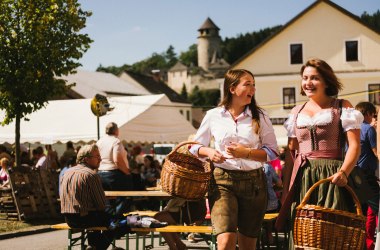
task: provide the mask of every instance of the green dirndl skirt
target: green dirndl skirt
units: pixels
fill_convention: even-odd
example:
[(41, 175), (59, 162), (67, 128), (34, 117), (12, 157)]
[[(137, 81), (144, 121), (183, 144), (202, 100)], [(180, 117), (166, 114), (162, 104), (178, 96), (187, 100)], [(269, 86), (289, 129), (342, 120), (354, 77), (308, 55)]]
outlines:
[[(289, 225), (291, 229), (289, 237), (289, 249), (294, 249), (292, 228), (293, 228), (295, 216), (295, 208), (300, 204), (306, 193), (310, 188), (314, 184), (320, 180), (327, 178), (338, 172), (344, 161), (329, 159), (309, 159), (304, 167), (300, 168), (298, 175), (296, 180), (297, 184), (295, 192), (295, 201), (291, 207), (291, 225)], [(355, 213), (355, 204), (351, 196), (344, 187), (339, 187), (336, 185), (329, 182), (320, 185), (313, 191), (307, 204), (317, 205), (338, 210), (343, 210)]]
[[(343, 163), (341, 160), (321, 159), (310, 159), (303, 168), (300, 169), (301, 175), (301, 182), (296, 191), (296, 198), (295, 202), (299, 205), (306, 193), (311, 187), (315, 183), (322, 179), (326, 179), (339, 171)], [(350, 195), (345, 188), (338, 186), (329, 182), (322, 184), (314, 190), (309, 199), (308, 204), (311, 204), (321, 206), (338, 210), (343, 210), (352, 212), (356, 213), (355, 212), (354, 202)]]

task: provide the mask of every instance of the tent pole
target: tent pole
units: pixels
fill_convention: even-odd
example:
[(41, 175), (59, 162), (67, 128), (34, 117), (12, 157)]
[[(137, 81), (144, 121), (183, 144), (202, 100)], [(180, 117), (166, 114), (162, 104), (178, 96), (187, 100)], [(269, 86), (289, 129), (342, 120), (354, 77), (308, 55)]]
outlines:
[(100, 137), (99, 124), (99, 115), (97, 115), (97, 138), (99, 141)]
[(97, 138), (99, 141), (100, 137), (100, 130), (99, 128), (100, 124), (99, 117), (100, 113), (99, 115), (100, 111), (100, 105), (98, 101), (96, 104), (97, 110), (96, 114), (97, 112)]

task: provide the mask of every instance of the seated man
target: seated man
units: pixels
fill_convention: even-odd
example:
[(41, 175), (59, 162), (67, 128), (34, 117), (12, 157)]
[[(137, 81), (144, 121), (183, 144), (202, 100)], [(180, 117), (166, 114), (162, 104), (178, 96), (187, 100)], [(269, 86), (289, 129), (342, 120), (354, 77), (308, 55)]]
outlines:
[[(98, 226), (102, 226), (109, 227), (112, 219), (105, 211), (106, 198), (99, 175), (96, 172), (100, 162), (100, 156), (98, 148), (95, 144), (83, 146), (78, 153), (77, 158), (77, 165), (68, 169), (60, 181), (61, 214), (63, 214), (68, 225), (73, 228), (82, 228)], [(126, 225), (119, 227), (113, 227), (113, 230), (88, 232), (88, 239), (89, 245), (97, 250), (107, 249), (115, 237), (120, 237), (128, 232), (128, 227)]]

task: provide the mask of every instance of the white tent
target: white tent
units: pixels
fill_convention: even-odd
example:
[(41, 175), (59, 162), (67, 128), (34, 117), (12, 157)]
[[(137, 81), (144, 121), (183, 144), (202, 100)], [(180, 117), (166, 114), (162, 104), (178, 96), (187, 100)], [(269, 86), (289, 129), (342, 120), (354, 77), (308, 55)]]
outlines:
[[(127, 142), (143, 142), (154, 143), (163, 142), (177, 143), (181, 141), (187, 140), (189, 135), (195, 133), (195, 129), (179, 112), (165, 95), (154, 95), (119, 97), (110, 97), (108, 100), (114, 109), (105, 115), (100, 117), (100, 136), (104, 135), (105, 131), (105, 126), (110, 122), (115, 122), (119, 127), (120, 133), (119, 138)], [(69, 100), (49, 101), (47, 107), (31, 114), (27, 117), (31, 121), (26, 121), (22, 120), (20, 133), (22, 142), (50, 144), (60, 142), (64, 143), (68, 141), (79, 142), (87, 142), (97, 140), (97, 117), (91, 112), (90, 105), (91, 99), (77, 99), (75, 100)], [(0, 143), (8, 143), (13, 144), (15, 141), (15, 125), (13, 121), (12, 123), (3, 127), (0, 126)], [(0, 112), (0, 118), (3, 118), (4, 114)]]

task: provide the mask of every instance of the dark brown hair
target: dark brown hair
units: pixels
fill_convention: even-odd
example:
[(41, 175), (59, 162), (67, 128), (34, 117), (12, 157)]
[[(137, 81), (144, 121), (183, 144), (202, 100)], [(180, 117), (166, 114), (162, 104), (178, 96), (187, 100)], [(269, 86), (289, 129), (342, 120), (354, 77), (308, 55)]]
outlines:
[(370, 102), (359, 102), (355, 107), (355, 109), (361, 112), (363, 116), (366, 115), (376, 114), (376, 107)]
[[(342, 84), (337, 77), (329, 64), (322, 60), (317, 58), (312, 58), (307, 61), (301, 68), (300, 72), (301, 76), (301, 78), (306, 67), (312, 67), (316, 69), (321, 76), (325, 82), (327, 87), (325, 91), (326, 95), (329, 96), (337, 96), (339, 91), (343, 88)], [(301, 95), (305, 96), (306, 95), (301, 86)]]

